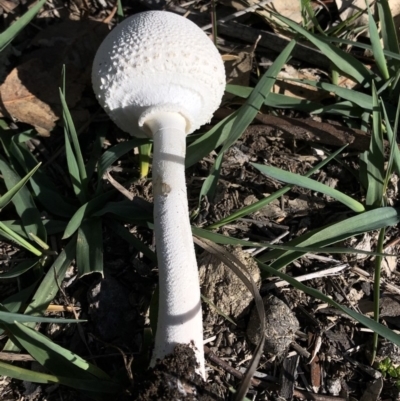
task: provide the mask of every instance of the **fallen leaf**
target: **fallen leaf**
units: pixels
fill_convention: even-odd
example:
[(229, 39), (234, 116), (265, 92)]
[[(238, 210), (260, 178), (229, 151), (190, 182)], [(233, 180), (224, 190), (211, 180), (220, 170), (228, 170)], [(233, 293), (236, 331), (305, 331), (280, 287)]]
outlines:
[[(39, 134), (47, 136), (55, 126), (62, 114), (62, 110), (59, 95), (59, 89), (62, 85), (62, 67), (66, 65), (66, 97), (69, 108), (73, 109), (80, 99), (83, 91), (90, 83), (90, 71), (95, 52), (109, 30), (105, 24), (89, 20), (74, 21), (68, 20), (58, 24), (54, 25), (42, 31), (33, 39), (32, 44), (41, 48), (31, 52), (20, 65), (13, 69), (0, 87), (1, 104), (0, 108), (2, 113), (17, 121), (29, 124), (35, 127)], [(82, 117), (82, 110), (75, 110)], [(74, 116), (74, 110), (70, 111)]]
[[(252, 70), (253, 52), (244, 50), (238, 52), (235, 54), (230, 53), (223, 56), (224, 63), (226, 74), (227, 83), (237, 85), (245, 86), (249, 86), (251, 70)], [(224, 100), (230, 99), (234, 97), (234, 95), (227, 93), (224, 96)]]

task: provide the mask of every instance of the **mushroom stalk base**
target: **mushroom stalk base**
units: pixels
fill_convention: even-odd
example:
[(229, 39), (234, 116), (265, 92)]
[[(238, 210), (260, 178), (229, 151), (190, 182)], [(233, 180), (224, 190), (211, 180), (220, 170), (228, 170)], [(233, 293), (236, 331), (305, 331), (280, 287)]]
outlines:
[(162, 359), (167, 355), (173, 353), (176, 344), (191, 344), (194, 349), (199, 366), (197, 370), (205, 379), (201, 303), (198, 270), (188, 212), (188, 205), (185, 179), (186, 129), (186, 120), (178, 113), (159, 112), (149, 118), (144, 125), (152, 131), (154, 143), (153, 164), (154, 224), (159, 270), (159, 304), (157, 330), (153, 355), (151, 363), (153, 367), (157, 359)]

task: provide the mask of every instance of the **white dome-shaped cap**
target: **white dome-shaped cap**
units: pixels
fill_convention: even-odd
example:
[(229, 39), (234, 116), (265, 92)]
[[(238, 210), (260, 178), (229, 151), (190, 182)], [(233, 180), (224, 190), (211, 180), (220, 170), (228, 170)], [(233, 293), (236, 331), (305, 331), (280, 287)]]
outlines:
[(220, 55), (212, 42), (200, 28), (189, 20), (173, 13), (161, 11), (150, 11), (134, 15), (116, 26), (105, 39), (98, 50), (93, 63), (92, 76), (93, 88), (101, 105), (121, 129), (135, 136), (146, 136), (138, 127), (142, 127), (149, 115), (159, 110), (177, 112), (183, 115), (187, 122), (186, 132), (191, 133), (210, 120), (221, 101), (225, 86), (225, 75), (224, 66)]

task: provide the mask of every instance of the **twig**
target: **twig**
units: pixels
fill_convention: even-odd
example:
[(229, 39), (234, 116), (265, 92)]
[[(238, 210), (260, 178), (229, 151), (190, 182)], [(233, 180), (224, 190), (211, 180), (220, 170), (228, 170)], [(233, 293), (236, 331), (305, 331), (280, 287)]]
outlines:
[[(315, 278), (324, 277), (328, 276), (335, 275), (347, 268), (349, 268), (349, 264), (343, 264), (338, 266), (337, 266), (323, 270), (311, 273), (306, 274), (301, 276), (295, 277), (296, 280), (301, 282), (310, 280)], [(262, 292), (269, 290), (273, 288), (281, 288), (289, 285), (288, 281), (280, 280), (275, 282), (271, 282), (262, 287)]]

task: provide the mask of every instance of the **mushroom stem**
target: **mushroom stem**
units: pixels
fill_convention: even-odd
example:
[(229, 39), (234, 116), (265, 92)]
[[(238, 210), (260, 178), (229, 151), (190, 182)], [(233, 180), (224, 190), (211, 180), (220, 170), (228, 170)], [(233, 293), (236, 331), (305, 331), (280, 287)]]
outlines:
[(188, 212), (188, 204), (185, 177), (186, 131), (186, 120), (181, 114), (170, 112), (156, 112), (148, 117), (143, 127), (151, 132), (154, 140), (153, 161), (154, 228), (155, 233), (159, 270), (159, 302), (157, 332), (151, 365), (154, 366), (157, 359), (162, 359), (167, 355), (173, 353), (176, 344), (191, 344), (194, 349), (199, 366), (197, 371), (205, 379), (201, 303), (198, 270)]

